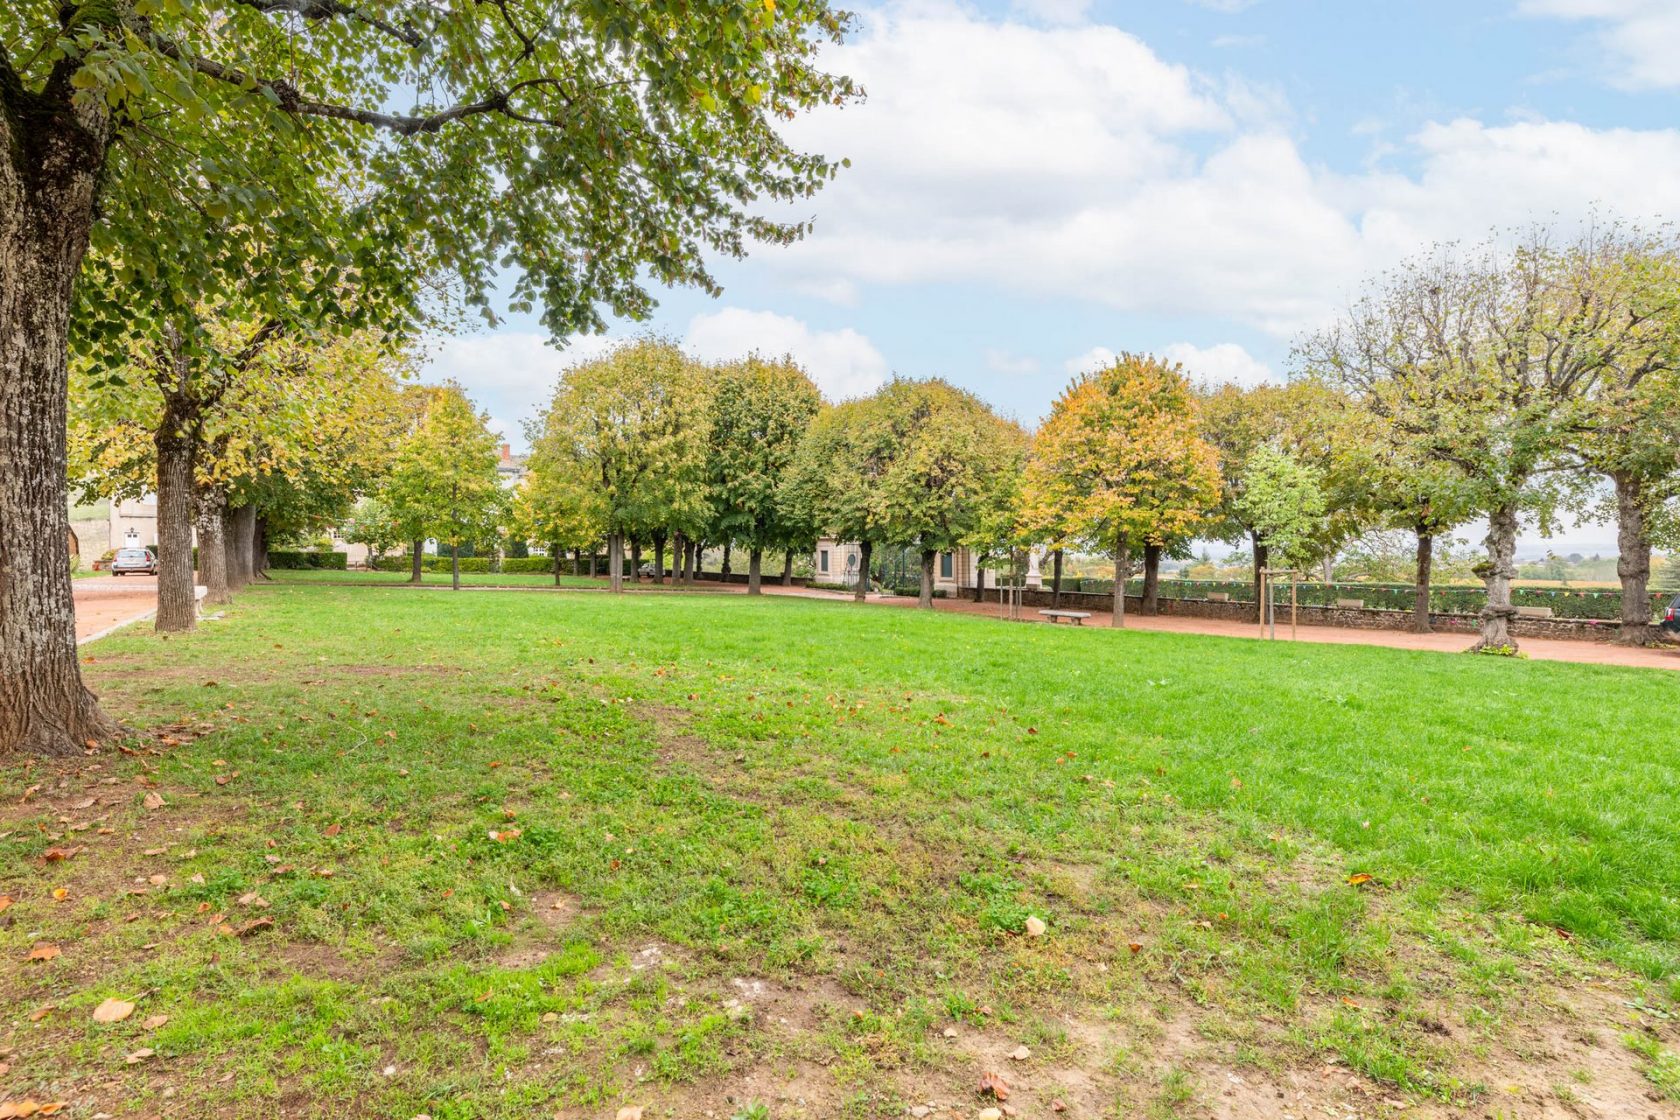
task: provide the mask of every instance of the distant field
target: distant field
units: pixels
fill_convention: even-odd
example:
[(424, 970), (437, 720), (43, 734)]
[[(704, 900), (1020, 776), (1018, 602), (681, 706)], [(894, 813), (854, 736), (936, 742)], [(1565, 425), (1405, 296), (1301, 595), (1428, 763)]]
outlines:
[[(959, 615), (776, 597), (399, 594), (286, 572), (189, 636), (134, 633), (88, 647), (90, 683), (122, 718), (159, 733), (155, 752), (9, 770), (0, 793), (0, 975), (10, 1091), (115, 1114), (611, 1118), (619, 1106), (646, 1106), (647, 1119), (901, 1117), (913, 1106), (943, 1120), (997, 1105), (980, 1080), (995, 1073), (1022, 1117), (1139, 1117), (1675, 1115), (1680, 1095), (1680, 708), (1663, 673), (1389, 650), (998, 623)], [(89, 1014), (107, 996), (137, 1003), (131, 1019), (101, 1027)]]

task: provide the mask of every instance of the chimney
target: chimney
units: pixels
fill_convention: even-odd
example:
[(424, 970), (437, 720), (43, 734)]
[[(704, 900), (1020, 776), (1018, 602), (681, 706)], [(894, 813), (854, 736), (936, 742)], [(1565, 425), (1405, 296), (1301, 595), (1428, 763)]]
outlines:
[(501, 445), (501, 459), (503, 463), (507, 463), (511, 461), (511, 446), (508, 442)]

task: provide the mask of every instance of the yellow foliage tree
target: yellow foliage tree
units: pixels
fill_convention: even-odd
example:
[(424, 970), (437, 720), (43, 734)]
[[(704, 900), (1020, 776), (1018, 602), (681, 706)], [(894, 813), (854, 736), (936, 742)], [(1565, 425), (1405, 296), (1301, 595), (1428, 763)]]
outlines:
[(1122, 354), (1110, 367), (1079, 377), (1057, 400), (1035, 438), (1022, 483), (1023, 519), (1054, 547), (1080, 545), (1110, 552), (1115, 560), (1114, 624), (1124, 625), (1124, 586), (1133, 545), (1163, 545), (1190, 534), (1218, 503), (1220, 480), (1217, 453), (1198, 433), (1197, 401), (1180, 367), (1146, 355)]

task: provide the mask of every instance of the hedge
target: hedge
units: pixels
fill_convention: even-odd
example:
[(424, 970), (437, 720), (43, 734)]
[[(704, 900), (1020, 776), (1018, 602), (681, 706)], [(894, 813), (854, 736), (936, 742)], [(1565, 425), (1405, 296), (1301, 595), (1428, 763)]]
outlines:
[[(1524, 607), (1550, 607), (1557, 618), (1604, 620), (1620, 620), (1621, 598), (1620, 590), (1517, 587), (1512, 590), (1513, 605)], [(1303, 582), (1296, 585), (1298, 601), (1303, 605), (1334, 607), (1339, 599), (1361, 599), (1366, 608), (1411, 611), (1416, 601), (1413, 585), (1340, 582)], [(1163, 579), (1159, 585), (1160, 598), (1206, 599), (1210, 593), (1225, 593), (1232, 602), (1254, 602), (1254, 589), (1251, 581), (1189, 580)], [(1437, 586), (1430, 589), (1431, 610), (1442, 613), (1477, 614), (1487, 599), (1481, 587)], [(1063, 590), (1112, 595), (1113, 581), (1096, 579), (1063, 580)], [(1671, 598), (1666, 592), (1651, 592), (1649, 597), (1653, 615)], [(1274, 588), (1274, 602), (1287, 603), (1289, 596), (1289, 585), (1280, 582)], [(1127, 585), (1128, 595), (1142, 595), (1142, 579), (1131, 579)]]
[(333, 550), (328, 552), (269, 550), (267, 554), (267, 566), (272, 569), (312, 569), (347, 570), (347, 554)]

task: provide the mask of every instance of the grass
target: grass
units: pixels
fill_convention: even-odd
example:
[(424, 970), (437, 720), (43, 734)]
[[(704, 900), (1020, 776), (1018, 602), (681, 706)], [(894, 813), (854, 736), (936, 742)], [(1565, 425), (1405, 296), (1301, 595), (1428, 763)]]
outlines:
[[(187, 638), (128, 634), (91, 646), (87, 674), (110, 707), (153, 734), (151, 750), (6, 770), (0, 842), (0, 975), (9, 1089), (107, 1111), (188, 1115), (594, 1116), (646, 1102), (668, 1115), (889, 1116), (928, 1098), (968, 1103), (982, 1069), (1024, 1070), (1026, 1109), (1060, 1091), (1085, 1115), (1201, 1116), (1230, 1084), (1265, 1085), (1331, 1060), (1379, 1093), (1467, 1108), (1509, 1080), (1556, 1097), (1573, 1069), (1625, 1067), (1644, 1090), (1672, 1092), (1680, 958), (1680, 720), (1669, 675), (1649, 671), (1151, 633), (1093, 632), (829, 602), (734, 596), (380, 595), (285, 575)], [(1604, 1043), (1541, 1060), (1518, 1045), (1558, 1020), (1604, 1027)], [(98, 1027), (88, 1013), (108, 995), (138, 1001), (132, 1020)], [(24, 962), (36, 943), (60, 946), (56, 960)]]

